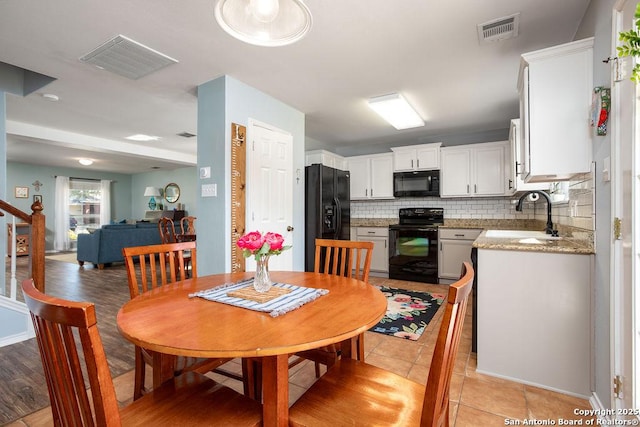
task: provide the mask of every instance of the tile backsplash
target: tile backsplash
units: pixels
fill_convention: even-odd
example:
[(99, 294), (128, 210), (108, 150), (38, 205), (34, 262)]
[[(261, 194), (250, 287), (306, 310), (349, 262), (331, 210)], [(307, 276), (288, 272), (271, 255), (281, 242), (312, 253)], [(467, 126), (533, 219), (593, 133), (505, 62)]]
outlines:
[[(390, 200), (364, 201), (351, 201), (351, 218), (398, 218), (398, 209), (410, 207), (439, 207), (444, 209), (444, 216), (448, 219), (531, 219), (546, 221), (547, 206), (545, 200), (541, 199), (536, 202), (526, 202), (522, 212), (517, 212), (515, 208), (518, 197), (472, 198), (450, 198), (425, 197), (421, 198), (406, 198)], [(588, 230), (594, 230), (595, 219), (594, 208), (594, 198), (595, 192), (592, 174), (585, 174), (574, 178), (568, 185), (568, 201), (553, 204), (552, 211), (553, 223)]]

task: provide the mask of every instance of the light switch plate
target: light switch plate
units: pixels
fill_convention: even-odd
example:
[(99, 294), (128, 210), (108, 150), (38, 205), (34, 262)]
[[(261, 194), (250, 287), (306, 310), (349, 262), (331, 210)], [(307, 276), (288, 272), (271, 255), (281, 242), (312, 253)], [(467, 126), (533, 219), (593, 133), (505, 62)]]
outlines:
[(211, 177), (211, 167), (201, 167), (200, 170), (200, 179), (206, 179)]
[(203, 184), (201, 187), (201, 197), (217, 197), (217, 184), (213, 183), (215, 184)]
[(602, 178), (603, 182), (610, 182), (610, 174), (611, 162), (610, 157), (606, 157), (603, 162)]

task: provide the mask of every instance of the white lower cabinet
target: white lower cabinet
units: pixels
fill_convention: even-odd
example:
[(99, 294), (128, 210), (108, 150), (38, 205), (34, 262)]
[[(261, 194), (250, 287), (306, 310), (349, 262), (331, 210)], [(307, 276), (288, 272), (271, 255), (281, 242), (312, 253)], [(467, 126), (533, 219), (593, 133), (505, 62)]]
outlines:
[(462, 264), (464, 261), (470, 262), (472, 245), (474, 240), (481, 234), (482, 229), (463, 229), (439, 228), (438, 233), (439, 254), (438, 255), (438, 275), (440, 284), (449, 284), (455, 282), (460, 276)]
[(372, 254), (370, 272), (388, 273), (389, 269), (388, 236), (388, 227), (355, 227), (355, 234), (352, 230), (352, 240), (363, 241), (370, 241), (374, 243), (374, 248)]
[(591, 396), (591, 353), (592, 333), (591, 304), (593, 255), (479, 249), (477, 268), (477, 314), (478, 318), (477, 341), (477, 372), (585, 398)]

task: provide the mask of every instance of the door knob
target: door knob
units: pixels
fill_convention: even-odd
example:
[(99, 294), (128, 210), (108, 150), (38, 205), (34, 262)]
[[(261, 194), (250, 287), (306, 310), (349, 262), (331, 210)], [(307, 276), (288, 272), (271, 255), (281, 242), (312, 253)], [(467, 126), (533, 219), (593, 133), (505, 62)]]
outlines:
[(287, 231), (290, 232), (294, 230), (294, 227), (290, 226), (287, 226)]

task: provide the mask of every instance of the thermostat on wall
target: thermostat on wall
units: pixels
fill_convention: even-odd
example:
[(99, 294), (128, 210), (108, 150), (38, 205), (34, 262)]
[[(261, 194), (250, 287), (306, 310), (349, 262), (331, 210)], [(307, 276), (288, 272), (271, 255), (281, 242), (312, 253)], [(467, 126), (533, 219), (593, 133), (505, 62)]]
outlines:
[(200, 179), (204, 179), (212, 177), (211, 176), (211, 168), (209, 167), (201, 167), (200, 170)]

